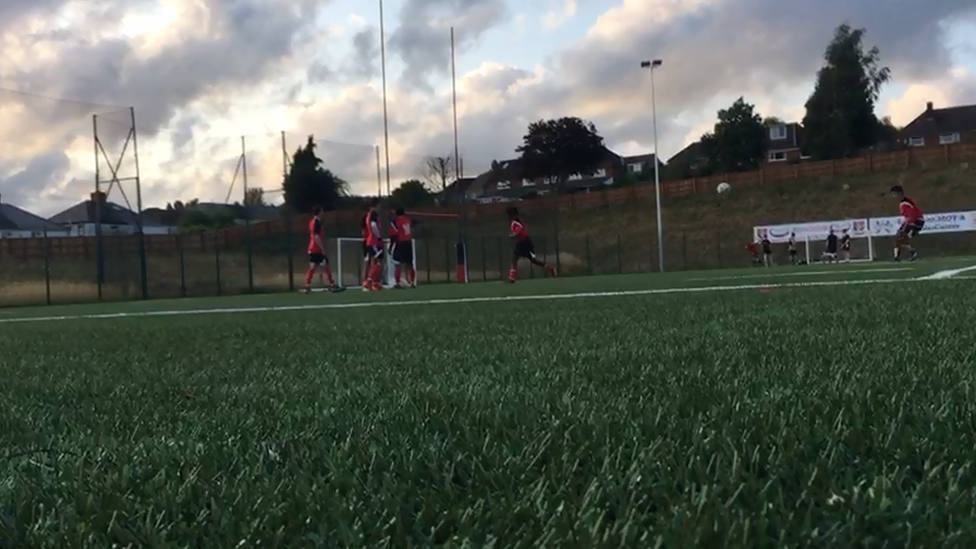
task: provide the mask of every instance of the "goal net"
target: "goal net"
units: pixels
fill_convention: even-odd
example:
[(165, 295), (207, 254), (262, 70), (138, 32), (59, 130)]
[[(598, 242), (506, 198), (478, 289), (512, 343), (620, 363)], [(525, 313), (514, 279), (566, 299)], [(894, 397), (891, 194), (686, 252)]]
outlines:
[[(842, 245), (838, 244), (836, 262), (871, 262), (875, 259), (874, 244), (870, 235), (850, 236), (850, 251), (845, 251)], [(826, 234), (821, 238), (807, 237), (805, 241), (805, 255), (807, 264), (827, 262), (828, 258), (824, 255), (827, 249)], [(837, 234), (839, 241), (841, 236)]]
[[(365, 253), (362, 238), (336, 238), (335, 270), (334, 274), (337, 284), (341, 287), (361, 284), (365, 274)], [(391, 247), (389, 239), (384, 239), (383, 270), (384, 287), (389, 288), (395, 286), (395, 264), (392, 257)], [(413, 249), (412, 265), (416, 270), (417, 264), (417, 253), (418, 243), (415, 239)]]

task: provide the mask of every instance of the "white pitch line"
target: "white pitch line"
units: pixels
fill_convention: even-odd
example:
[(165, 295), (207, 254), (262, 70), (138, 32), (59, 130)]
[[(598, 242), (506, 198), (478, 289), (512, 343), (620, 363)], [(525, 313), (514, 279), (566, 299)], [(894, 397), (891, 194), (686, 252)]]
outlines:
[(774, 278), (784, 278), (806, 276), (822, 276), (844, 274), (875, 273), (896, 272), (901, 272), (913, 270), (912, 268), (904, 267), (896, 268), (853, 269), (831, 270), (803, 271), (783, 273), (752, 274), (744, 275), (731, 275), (712, 277), (706, 277), (692, 278), (687, 280), (694, 281), (742, 280), (747, 279)]
[(638, 296), (777, 289), (861, 285), (913, 282), (923, 279), (902, 278), (898, 279), (874, 279), (776, 283), (701, 287), (661, 288), (655, 289), (555, 294), (503, 296), (376, 302), (328, 303), (308, 305), (166, 310), (48, 316), (38, 317), (0, 318), (0, 324), (78, 320), (112, 319), (150, 317), (193, 316), (197, 315), (305, 311), (436, 305), (575, 299)]
[(960, 274), (976, 270), (976, 266), (971, 266), (967, 267), (955, 269), (939, 271), (930, 275), (918, 278), (920, 280), (942, 280), (955, 277)]

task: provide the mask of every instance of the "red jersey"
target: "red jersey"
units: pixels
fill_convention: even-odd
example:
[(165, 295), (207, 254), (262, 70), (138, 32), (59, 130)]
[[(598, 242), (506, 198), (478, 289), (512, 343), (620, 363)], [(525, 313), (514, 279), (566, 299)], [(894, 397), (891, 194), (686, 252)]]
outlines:
[(388, 228), (388, 236), (391, 243), (399, 242), (398, 233), (397, 227), (395, 219), (391, 219)]
[(376, 211), (370, 210), (364, 217), (363, 231), (365, 234), (366, 244), (369, 246), (378, 247), (382, 245), (380, 237), (373, 229), (373, 224), (376, 224), (377, 230), (379, 227), (379, 217)]
[(316, 235), (320, 238), (323, 243), (325, 239), (324, 230), (324, 226), (320, 220), (316, 217), (309, 221), (309, 236), (308, 253), (313, 254), (321, 254), (325, 252), (316, 241)]
[(511, 221), (510, 228), (510, 235), (514, 238), (516, 242), (520, 242), (529, 239), (529, 235), (524, 224), (519, 219), (515, 219)]
[(393, 227), (395, 230), (397, 242), (408, 242), (412, 240), (412, 221), (407, 215), (401, 215), (396, 218), (393, 223)]
[(899, 212), (903, 219), (905, 224), (912, 224), (923, 220), (923, 214), (921, 210), (911, 198), (907, 197), (903, 197), (899, 205)]
[(758, 254), (759, 250), (757, 242), (749, 242), (746, 247), (749, 251), (750, 253), (754, 254)]

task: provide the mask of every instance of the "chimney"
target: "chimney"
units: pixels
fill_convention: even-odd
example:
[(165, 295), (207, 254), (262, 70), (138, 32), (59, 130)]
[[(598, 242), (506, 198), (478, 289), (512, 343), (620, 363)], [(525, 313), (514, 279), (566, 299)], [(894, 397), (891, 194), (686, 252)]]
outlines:
[(926, 103), (926, 112), (930, 113), (933, 111), (934, 107), (933, 102), (932, 103), (931, 101)]
[[(89, 202), (87, 200), (86, 207), (87, 221), (91, 223), (97, 222), (98, 219), (99, 207), (103, 208), (107, 201), (107, 197), (105, 193), (100, 191), (91, 193)], [(100, 212), (103, 217), (104, 215), (104, 209)]]

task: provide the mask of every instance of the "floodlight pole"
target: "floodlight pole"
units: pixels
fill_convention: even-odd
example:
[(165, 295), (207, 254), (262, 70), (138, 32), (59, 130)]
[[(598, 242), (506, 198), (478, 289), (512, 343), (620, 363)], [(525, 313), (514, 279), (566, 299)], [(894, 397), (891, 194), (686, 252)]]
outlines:
[(384, 145), (385, 152), (387, 197), (391, 194), (391, 183), (390, 164), (389, 141), (388, 108), (387, 89), (386, 56), (384, 9), (383, 0), (379, 0), (379, 17), (381, 49), (381, 64), (383, 107)]
[(656, 107), (656, 95), (654, 73), (656, 68), (662, 67), (663, 61), (659, 59), (651, 61), (642, 61), (641, 68), (650, 70), (651, 86), (653, 141), (654, 171), (658, 246), (659, 271), (664, 273), (664, 250), (663, 231), (660, 183), (660, 175), (658, 149), (658, 137)]
[(141, 184), (141, 172), (139, 159), (135, 112), (134, 107), (129, 107), (135, 174), (137, 213), (139, 247), (140, 259), (141, 283), (141, 292), (143, 300), (149, 300), (148, 285), (148, 275), (147, 254), (144, 229), (144, 223)]

